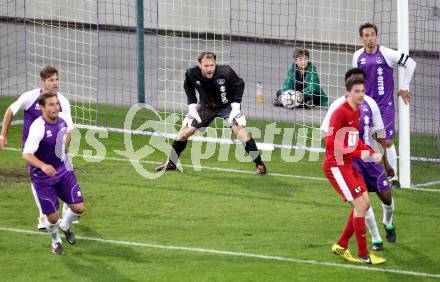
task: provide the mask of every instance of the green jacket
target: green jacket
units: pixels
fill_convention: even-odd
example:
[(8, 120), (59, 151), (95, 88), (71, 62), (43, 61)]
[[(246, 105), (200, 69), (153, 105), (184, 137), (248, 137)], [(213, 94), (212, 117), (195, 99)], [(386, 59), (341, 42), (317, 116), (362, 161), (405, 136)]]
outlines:
[[(311, 98), (319, 103), (313, 103), (318, 104), (321, 106), (326, 106), (328, 102), (328, 98), (324, 91), (320, 86), (320, 82), (317, 71), (316, 67), (313, 63), (309, 62), (306, 71), (305, 75), (305, 79), (307, 84), (303, 91), (306, 100)], [(294, 88), (295, 82), (295, 75), (296, 65), (291, 63), (288, 70), (288, 74), (281, 87), (281, 91), (283, 92)]]

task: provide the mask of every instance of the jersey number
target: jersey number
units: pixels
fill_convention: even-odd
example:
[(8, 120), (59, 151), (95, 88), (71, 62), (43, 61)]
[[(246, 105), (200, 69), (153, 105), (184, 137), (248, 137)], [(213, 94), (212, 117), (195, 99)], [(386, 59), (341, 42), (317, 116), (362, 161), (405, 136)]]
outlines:
[(347, 145), (351, 147), (355, 147), (357, 144), (358, 138), (358, 134), (360, 133), (356, 132), (349, 132), (348, 135)]

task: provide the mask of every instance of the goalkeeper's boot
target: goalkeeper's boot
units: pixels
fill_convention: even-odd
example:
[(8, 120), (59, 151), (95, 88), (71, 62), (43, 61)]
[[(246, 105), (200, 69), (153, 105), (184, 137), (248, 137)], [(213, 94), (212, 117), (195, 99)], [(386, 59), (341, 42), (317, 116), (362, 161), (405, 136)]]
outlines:
[(370, 254), (366, 256), (358, 257), (359, 262), (363, 263), (376, 265), (384, 263), (386, 261), (385, 259), (374, 254), (370, 253)]
[(393, 176), (395, 177), (389, 177), (388, 180), (389, 183), (391, 188), (393, 189), (397, 189), (401, 188), (401, 185), (399, 181), (398, 180), (397, 176)]
[(64, 230), (60, 228), (64, 234), (65, 236), (66, 241), (70, 244), (74, 244), (76, 243), (76, 239), (74, 234), (71, 230), (70, 228), (66, 230)]
[(47, 229), (45, 223), (46, 217), (45, 215), (38, 217), (38, 223), (37, 227), (39, 231), (46, 231)]
[(176, 165), (172, 162), (170, 161), (166, 161), (155, 169), (156, 171), (169, 170), (174, 170), (176, 169)]
[(384, 249), (383, 241), (381, 240), (377, 240), (379, 241), (374, 241), (372, 244), (372, 250), (375, 251), (380, 251)]
[(387, 241), (391, 243), (395, 243), (396, 241), (396, 227), (393, 225), (388, 225), (388, 226), (384, 224), (385, 229), (386, 233), (386, 237)]
[(52, 244), (52, 253), (59, 255), (62, 255), (64, 253), (62, 244), (60, 243), (62, 242), (58, 242), (54, 244)]
[(264, 164), (264, 163), (257, 165), (256, 175), (263, 175), (267, 174), (267, 170), (265, 165)]
[(351, 262), (359, 262), (359, 260), (357, 258), (353, 257), (350, 251), (346, 248), (341, 247), (339, 244), (334, 244), (331, 249), (334, 254), (341, 257), (345, 260)]

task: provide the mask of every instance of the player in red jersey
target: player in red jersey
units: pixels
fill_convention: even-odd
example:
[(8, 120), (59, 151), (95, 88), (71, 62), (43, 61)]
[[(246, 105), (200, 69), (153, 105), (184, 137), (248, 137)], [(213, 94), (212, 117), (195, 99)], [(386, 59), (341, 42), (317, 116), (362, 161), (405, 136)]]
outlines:
[[(342, 197), (344, 201), (348, 201), (353, 207), (349, 215), (348, 220), (342, 233), (337, 243), (332, 246), (332, 251), (343, 258), (348, 261), (355, 262), (373, 264), (381, 264), (386, 260), (368, 252), (365, 219), (365, 215), (370, 206), (370, 201), (365, 183), (360, 175), (355, 169), (352, 163), (352, 157), (376, 162), (380, 162), (382, 156), (364, 144), (359, 138), (359, 122), (360, 114), (359, 107), (363, 103), (365, 92), (364, 83), (363, 78), (353, 77), (346, 80), (346, 93), (347, 97), (346, 101), (335, 110), (331, 116), (329, 126), (329, 130), (325, 139), (326, 147), (325, 159), (323, 165), (323, 169), (325, 174), (334, 188)], [(358, 258), (353, 257), (348, 248), (348, 243), (353, 234), (355, 234), (358, 248)]]

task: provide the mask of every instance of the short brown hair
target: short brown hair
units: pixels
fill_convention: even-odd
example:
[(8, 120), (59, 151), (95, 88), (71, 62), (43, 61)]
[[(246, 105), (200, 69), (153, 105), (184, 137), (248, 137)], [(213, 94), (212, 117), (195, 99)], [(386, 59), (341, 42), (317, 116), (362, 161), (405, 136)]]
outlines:
[(207, 51), (205, 52), (203, 52), (199, 54), (198, 58), (198, 62), (201, 63), (201, 62), (204, 58), (213, 59), (216, 61), (216, 57), (215, 53)]
[(41, 106), (45, 106), (46, 102), (46, 100), (50, 98), (58, 96), (56, 92), (48, 91), (47, 91), (45, 92), (41, 95), (39, 96), (38, 100), (38, 104)]
[(349, 80), (347, 79), (354, 75), (358, 75), (356, 74), (362, 75), (363, 78), (365, 78), (365, 71), (363, 69), (356, 67), (357, 68), (353, 68), (349, 70), (345, 73), (345, 81)]
[(363, 30), (366, 28), (373, 28), (375, 30), (376, 36), (378, 33), (378, 29), (376, 25), (369, 23), (365, 23), (359, 27), (359, 34), (361, 38), (363, 35)]
[(40, 73), (40, 77), (43, 81), (49, 78), (55, 74), (59, 75), (58, 74), (58, 70), (53, 66), (51, 65), (47, 65), (41, 69)]
[(305, 49), (299, 49), (301, 48), (297, 49), (296, 49), (294, 53), (294, 57), (295, 59), (302, 56), (309, 58), (309, 51)]
[(354, 85), (364, 84), (364, 79), (359, 77), (351, 77), (347, 79), (345, 83), (347, 93), (348, 91), (349, 93), (352, 89)]

